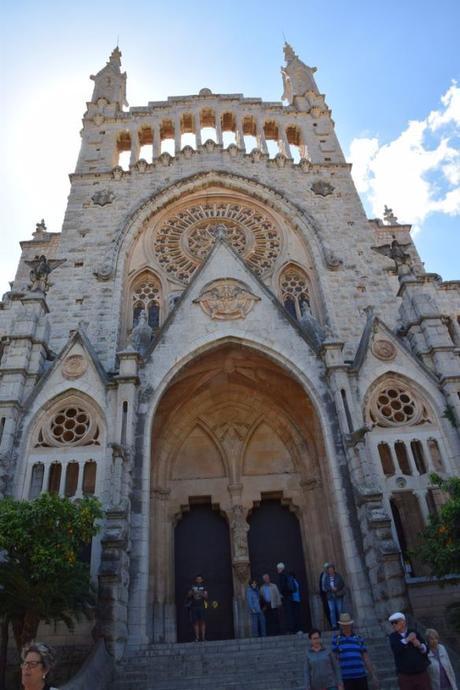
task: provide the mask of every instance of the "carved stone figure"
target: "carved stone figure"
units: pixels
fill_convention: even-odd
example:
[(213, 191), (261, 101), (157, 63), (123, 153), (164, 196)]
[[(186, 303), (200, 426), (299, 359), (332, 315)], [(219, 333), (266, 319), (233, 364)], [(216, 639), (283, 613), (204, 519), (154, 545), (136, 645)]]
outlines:
[(396, 239), (389, 245), (384, 245), (377, 247), (371, 247), (377, 252), (392, 259), (395, 264), (395, 269), (399, 276), (406, 275), (412, 272), (412, 260), (410, 254), (405, 251), (405, 247), (409, 246), (409, 243), (405, 244), (401, 244)]
[(59, 260), (47, 260), (45, 255), (36, 256), (32, 261), (25, 261), (26, 264), (31, 267), (29, 289), (33, 292), (41, 292), (45, 295), (49, 288), (48, 275), (54, 270), (65, 262), (65, 259)]
[(133, 329), (129, 340), (129, 344), (142, 355), (144, 355), (152, 341), (153, 329), (148, 325), (145, 311), (142, 311), (139, 316), (138, 322)]
[(304, 96), (307, 92), (312, 92), (318, 95), (319, 91), (313, 76), (317, 69), (316, 67), (311, 68), (301, 61), (295, 53), (292, 47), (286, 42), (283, 50), (286, 62), (286, 66), (281, 68), (284, 89), (282, 99), (287, 101), (292, 105), (296, 96)]
[(104, 258), (99, 266), (95, 272), (94, 270), (94, 275), (100, 280), (107, 281), (112, 277), (113, 273), (113, 258), (112, 253), (108, 253)]
[(343, 261), (329, 248), (324, 248), (324, 256), (327, 266), (331, 270), (337, 270), (343, 265)]
[(232, 533), (233, 555), (234, 560), (240, 560), (248, 557), (248, 551), (247, 534), (249, 530), (249, 525), (246, 520), (243, 507), (240, 505), (235, 505), (232, 509), (232, 514), (230, 520), (230, 525)]
[(255, 302), (261, 299), (250, 292), (246, 285), (234, 279), (220, 279), (213, 282), (205, 288), (201, 294), (194, 302), (199, 304), (205, 313), (209, 315), (212, 319), (221, 320), (225, 320), (244, 319), (253, 307)]
[(325, 334), (320, 324), (312, 315), (306, 302), (303, 302), (301, 306), (302, 315), (300, 320), (300, 324), (302, 328), (312, 336), (318, 346), (322, 343), (325, 338)]
[(103, 189), (105, 190), (100, 190), (94, 193), (91, 198), (95, 205), (104, 206), (112, 203), (115, 198), (115, 194), (109, 189)]

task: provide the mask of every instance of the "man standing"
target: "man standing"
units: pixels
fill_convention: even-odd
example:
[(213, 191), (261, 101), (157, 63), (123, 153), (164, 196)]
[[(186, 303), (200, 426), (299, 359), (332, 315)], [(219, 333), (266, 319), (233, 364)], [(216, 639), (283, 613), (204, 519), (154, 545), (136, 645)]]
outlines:
[(371, 664), (364, 639), (353, 631), (353, 621), (349, 613), (342, 613), (339, 618), (340, 632), (334, 636), (332, 644), (332, 651), (336, 654), (344, 683), (344, 690), (368, 690), (367, 671), (373, 679), (375, 688), (379, 687), (372, 664)]
[(267, 574), (263, 574), (263, 583), (260, 589), (263, 610), (266, 623), (266, 631), (268, 636), (278, 635), (280, 631), (278, 609), (282, 604), (280, 593), (276, 584), (270, 582), (270, 576)]
[(396, 612), (389, 617), (389, 621), (393, 627), (393, 631), (389, 637), (390, 643), (394, 656), (399, 685), (400, 690), (433, 690), (427, 669), (430, 663), (427, 656), (427, 646), (424, 640), (416, 631), (408, 629), (405, 615), (400, 612)]
[(283, 618), (282, 633), (290, 633), (294, 632), (293, 627), (294, 627), (293, 620), (293, 609), (291, 596), (295, 589), (292, 577), (287, 574), (285, 564), (280, 562), (276, 565), (278, 576), (278, 589), (282, 596)]
[(345, 592), (345, 584), (341, 575), (335, 571), (335, 564), (329, 563), (327, 569), (327, 573), (325, 581), (325, 587), (330, 616), (330, 620), (331, 626), (334, 630), (338, 630), (338, 619), (343, 610), (343, 599)]
[(195, 642), (204, 641), (206, 632), (206, 604), (208, 597), (208, 593), (206, 589), (202, 575), (198, 574), (195, 578), (194, 584), (192, 586), (187, 595), (187, 605), (190, 611), (190, 617), (193, 627), (195, 635)]
[(330, 563), (326, 562), (323, 565), (323, 569), (320, 574), (319, 579), (319, 592), (323, 608), (324, 614), (330, 626), (332, 627), (330, 617), (330, 613), (327, 598), (326, 584), (327, 574), (327, 569)]

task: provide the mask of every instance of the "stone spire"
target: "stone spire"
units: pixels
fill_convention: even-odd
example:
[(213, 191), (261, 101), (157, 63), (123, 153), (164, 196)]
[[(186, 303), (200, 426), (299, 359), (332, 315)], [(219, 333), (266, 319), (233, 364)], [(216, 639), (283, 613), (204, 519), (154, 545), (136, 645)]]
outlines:
[(281, 69), (284, 91), (282, 97), (283, 100), (287, 100), (291, 106), (294, 102), (296, 96), (304, 97), (307, 93), (312, 92), (316, 95), (319, 95), (319, 91), (313, 76), (317, 69), (316, 67), (309, 67), (298, 58), (291, 45), (286, 42), (283, 49), (286, 65)]
[(128, 105), (126, 98), (126, 72), (121, 73), (121, 52), (117, 46), (112, 52), (108, 62), (97, 74), (90, 77), (95, 83), (91, 102), (96, 103), (100, 98), (104, 98), (110, 103), (115, 103), (119, 109)]

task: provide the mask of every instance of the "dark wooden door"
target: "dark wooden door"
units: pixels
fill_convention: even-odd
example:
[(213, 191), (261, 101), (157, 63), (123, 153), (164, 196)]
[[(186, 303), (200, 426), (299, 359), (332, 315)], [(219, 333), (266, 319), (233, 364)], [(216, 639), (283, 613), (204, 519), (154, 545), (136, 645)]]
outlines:
[(268, 573), (273, 583), (277, 583), (276, 563), (281, 562), (285, 563), (287, 571), (294, 571), (300, 585), (302, 612), (302, 628), (305, 632), (310, 629), (311, 621), (308, 598), (308, 590), (302, 542), (299, 523), (295, 514), (277, 500), (263, 500), (259, 507), (255, 508), (248, 521), (250, 526), (248, 534), (248, 541), (252, 576), (261, 582), (263, 574)]
[(209, 605), (206, 612), (206, 621), (207, 627), (206, 636), (208, 640), (230, 639), (234, 637), (233, 618), (233, 587), (229, 531), (227, 523), (223, 517), (208, 504), (192, 505), (190, 511), (185, 514), (175, 528), (175, 590), (177, 614), (177, 634), (179, 642), (192, 641), (194, 637), (188, 609), (184, 606), (186, 594), (191, 587), (196, 574), (200, 574), (204, 577), (209, 596)]

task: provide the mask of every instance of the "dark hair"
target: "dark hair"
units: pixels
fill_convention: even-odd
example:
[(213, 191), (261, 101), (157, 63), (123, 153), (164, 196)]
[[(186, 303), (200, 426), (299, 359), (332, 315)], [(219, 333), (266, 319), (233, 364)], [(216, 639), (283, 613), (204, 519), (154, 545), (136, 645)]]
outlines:
[(249, 579), (249, 586), (251, 586), (254, 581), (257, 585), (258, 583), (258, 581), (256, 577), (253, 577)]
[(315, 627), (308, 632), (308, 638), (311, 639), (314, 634), (319, 634), (320, 638), (321, 636), (321, 631)]
[(295, 572), (292, 570), (290, 571), (288, 572), (290, 573), (288, 573), (291, 577), (296, 578)]

